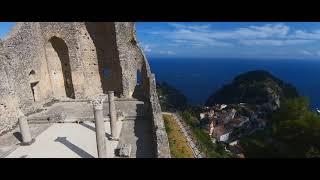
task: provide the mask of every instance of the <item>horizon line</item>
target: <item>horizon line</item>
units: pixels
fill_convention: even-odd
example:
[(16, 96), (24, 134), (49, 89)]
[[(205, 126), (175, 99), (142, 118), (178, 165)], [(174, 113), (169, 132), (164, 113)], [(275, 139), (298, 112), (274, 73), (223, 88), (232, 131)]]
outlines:
[(276, 58), (272, 57), (268, 58), (261, 57), (257, 58), (251, 57), (188, 57), (178, 56), (180, 57), (174, 56), (162, 56), (164, 57), (156, 56), (147, 56), (148, 59), (151, 58), (171, 59), (236, 59), (253, 60), (305, 60), (320, 60), (320, 56), (319, 58), (281, 58), (283, 57)]

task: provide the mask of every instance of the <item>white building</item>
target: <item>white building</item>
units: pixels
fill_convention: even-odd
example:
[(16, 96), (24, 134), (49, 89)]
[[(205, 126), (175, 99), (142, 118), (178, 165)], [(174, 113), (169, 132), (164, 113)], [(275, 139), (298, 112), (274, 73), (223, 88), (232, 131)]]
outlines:
[(206, 115), (205, 113), (200, 113), (200, 120), (204, 119)]
[(220, 125), (216, 127), (215, 126), (214, 131), (215, 135), (217, 140), (220, 141), (225, 142), (229, 140), (230, 135), (232, 132), (232, 127), (230, 126)]
[(220, 110), (221, 110), (227, 107), (227, 105), (223, 104), (220, 106)]

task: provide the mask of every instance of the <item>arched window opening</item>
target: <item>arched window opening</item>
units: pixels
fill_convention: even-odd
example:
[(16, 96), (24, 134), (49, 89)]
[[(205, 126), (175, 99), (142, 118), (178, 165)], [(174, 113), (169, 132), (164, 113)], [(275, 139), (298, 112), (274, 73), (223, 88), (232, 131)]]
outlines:
[(29, 74), (30, 75), (35, 75), (35, 71), (33, 70), (31, 70)]
[(141, 73), (138, 69), (137, 74), (137, 80), (136, 85), (141, 85)]
[(33, 70), (32, 69), (29, 73), (29, 81), (30, 85), (33, 98), (33, 101), (36, 102), (40, 100), (39, 95), (39, 88), (38, 83), (39, 85), (39, 81), (36, 77), (36, 72)]
[(132, 97), (136, 99), (141, 99), (143, 95), (142, 94), (141, 77), (142, 79), (141, 75), (141, 71), (139, 70), (137, 70), (136, 79), (136, 84)]
[(102, 71), (104, 78), (107, 78), (109, 75), (109, 70), (106, 68), (105, 67)]
[(115, 24), (112, 22), (87, 22), (85, 23), (88, 33), (87, 38), (92, 40), (94, 47), (93, 52), (95, 50), (101, 83), (103, 93), (107, 94), (107, 92), (111, 90), (115, 92), (115, 95), (120, 95), (122, 86), (121, 87), (122, 81), (122, 76), (120, 62), (118, 58), (118, 52), (114, 49), (117, 49), (117, 43), (115, 33)]
[(69, 56), (68, 48), (66, 44), (62, 39), (55, 36), (49, 40), (49, 44), (50, 43), (47, 47), (47, 56), (49, 64), (49, 67), (51, 74), (52, 85), (54, 90), (54, 94), (57, 96), (66, 96), (70, 98), (75, 98), (75, 94), (72, 79), (72, 74)]
[(39, 81), (31, 83), (30, 84), (31, 88), (34, 102), (37, 102), (38, 100), (38, 86), (37, 86), (39, 82)]

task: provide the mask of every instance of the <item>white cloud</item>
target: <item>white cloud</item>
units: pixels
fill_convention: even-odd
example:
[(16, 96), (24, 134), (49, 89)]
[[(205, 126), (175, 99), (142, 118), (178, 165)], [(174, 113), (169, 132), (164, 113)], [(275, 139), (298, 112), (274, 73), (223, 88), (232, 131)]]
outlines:
[(212, 36), (210, 32), (210, 25), (189, 26), (182, 24), (174, 23), (170, 23), (168, 24), (175, 28), (173, 31), (156, 31), (150, 32), (150, 34), (157, 35), (159, 35), (169, 40), (177, 45), (180, 44), (186, 45), (197, 46), (200, 44), (203, 44), (203, 46), (228, 46), (232, 45), (231, 43), (219, 41), (212, 37), (210, 36)]
[(175, 44), (177, 47), (179, 44), (184, 45), (190, 45), (195, 47), (212, 46), (218, 46), (223, 47), (228, 46), (232, 46), (237, 43), (244, 45), (257, 45), (280, 46), (294, 45), (311, 43), (317, 41), (315, 40), (320, 40), (320, 30), (309, 32), (302, 30), (296, 30), (294, 31), (290, 30), (290, 27), (282, 23), (270, 24), (266, 24), (258, 26), (250, 26), (232, 29), (233, 30), (215, 30), (210, 24), (200, 25), (188, 25), (176, 23), (169, 23), (170, 26), (174, 27), (174, 30), (170, 31), (165, 31), (151, 32), (151, 34), (156, 35), (162, 36), (170, 41), (169, 43)]
[(192, 45), (198, 44), (202, 44), (208, 46), (228, 46), (232, 45), (232, 44), (225, 42), (219, 41), (209, 36), (211, 36), (210, 33), (196, 31), (188, 29), (180, 29), (173, 32), (167, 33), (166, 32), (164, 37), (171, 40), (176, 43)]
[(159, 35), (164, 34), (162, 32), (154, 31), (148, 33), (151, 33), (149, 34), (155, 35)]
[(209, 37), (206, 33), (198, 32), (199, 31), (194, 31), (186, 29), (180, 29), (176, 31), (167, 35), (167, 37), (172, 39), (176, 41), (174, 42), (181, 41), (179, 42), (188, 41), (198, 41), (206, 43), (214, 41), (213, 40), (213, 39)]
[(172, 42), (179, 43), (187, 43), (188, 41), (187, 40), (175, 39), (171, 41), (174, 41)]
[(177, 47), (181, 46), (181, 44), (179, 43), (169, 43), (168, 46)]
[(170, 25), (178, 29), (186, 29), (200, 31), (207, 30), (211, 27), (210, 26), (209, 24), (205, 25), (187, 25), (176, 23), (167, 23)]
[(316, 51), (312, 50), (314, 51), (308, 50), (301, 50), (300, 53), (307, 56), (311, 56), (315, 57), (320, 56), (320, 51)]
[(158, 53), (165, 55), (176, 55), (176, 53), (172, 51), (161, 51)]
[(307, 50), (301, 50), (301, 53), (308, 56), (312, 56), (313, 54), (313, 53)]
[(303, 30), (296, 30), (292, 36), (293, 38), (304, 39), (310, 39), (317, 40), (315, 39), (319, 40), (320, 38), (320, 30), (318, 30), (311, 32), (307, 32)]
[(277, 39), (260, 39), (254, 40), (248, 39), (250, 40), (240, 40), (239, 43), (245, 45), (262, 45), (277, 46), (294, 45), (300, 44), (304, 44), (309, 43), (314, 41), (315, 40), (310, 40), (292, 39), (287, 40)]
[(143, 50), (143, 51), (147, 53), (152, 51), (151, 46), (152, 45), (146, 44), (142, 44), (141, 42), (141, 46)]
[[(213, 29), (209, 28), (210, 27), (209, 25), (195, 26), (188, 26), (180, 24), (174, 24), (174, 27), (176, 27), (176, 31), (170, 33), (174, 33), (175, 36), (180, 35), (177, 37), (181, 37), (181, 36), (189, 38), (191, 34), (196, 36), (192, 38), (205, 38), (206, 40), (211, 39), (250, 39), (274, 37), (285, 37), (288, 33), (290, 29), (289, 27), (283, 24), (268, 24), (261, 26), (251, 26), (243, 28), (239, 28), (232, 30), (217, 31)], [(159, 32), (154, 33), (152, 34), (159, 34)]]
[(147, 52), (151, 52), (151, 49), (149, 45), (147, 45), (144, 47), (144, 51)]
[(288, 26), (281, 24), (265, 24), (267, 25), (259, 26), (251, 26), (243, 28), (238, 28), (233, 30), (225, 31), (215, 31), (211, 32), (211, 36), (218, 39), (254, 39), (267, 38), (274, 37), (272, 38), (279, 37), (285, 37), (288, 33), (290, 28)]

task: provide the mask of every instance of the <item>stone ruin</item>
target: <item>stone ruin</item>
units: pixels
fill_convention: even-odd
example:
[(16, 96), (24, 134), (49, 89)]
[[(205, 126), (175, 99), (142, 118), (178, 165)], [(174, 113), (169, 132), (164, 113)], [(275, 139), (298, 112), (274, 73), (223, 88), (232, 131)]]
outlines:
[[(115, 96), (120, 99), (129, 99), (136, 98), (146, 103), (148, 108), (146, 116), (152, 121), (152, 134), (155, 152), (155, 157), (170, 157), (169, 147), (156, 90), (155, 76), (151, 71), (147, 60), (137, 42), (134, 23), (129, 22), (19, 22), (5, 38), (0, 41), (0, 135), (16, 126), (20, 112), (27, 115), (36, 112), (45, 104), (55, 101), (70, 100), (68, 101), (88, 100), (97, 95), (105, 94), (109, 91), (114, 91)], [(141, 83), (137, 84), (137, 74), (141, 75)]]

